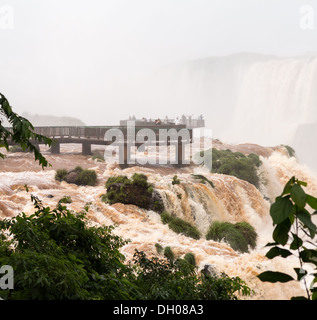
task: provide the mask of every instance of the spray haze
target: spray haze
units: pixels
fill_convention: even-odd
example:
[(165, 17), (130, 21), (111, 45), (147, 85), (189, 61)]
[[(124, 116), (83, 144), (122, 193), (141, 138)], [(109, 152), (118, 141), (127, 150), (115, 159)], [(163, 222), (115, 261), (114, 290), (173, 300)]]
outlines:
[[(32, 215), (34, 208), (25, 187), (52, 209), (66, 196), (73, 200), (65, 205), (75, 212), (87, 211), (88, 218), (94, 223), (104, 225), (116, 225), (116, 234), (132, 240), (121, 251), (130, 260), (136, 248), (155, 256), (155, 245), (169, 246), (178, 257), (192, 252), (200, 269), (209, 265), (232, 276), (240, 276), (256, 290), (256, 299), (287, 299), (294, 295), (301, 295), (301, 289), (292, 283), (286, 285), (262, 283), (255, 276), (261, 271), (273, 268), (289, 273), (297, 261), (269, 261), (265, 256), (273, 229), (270, 213), (270, 205), (281, 192), (291, 176), (307, 182), (308, 192), (317, 196), (317, 181), (311, 168), (317, 171), (316, 162), (317, 152), (313, 150), (317, 133), (317, 64), (316, 19), (317, 5), (315, 0), (218, 0), (27, 0), (0, 0), (0, 91), (9, 99), (14, 111), (30, 119), (35, 126), (102, 126), (119, 125), (119, 121), (134, 116), (156, 119), (204, 116), (206, 127), (201, 130), (196, 128), (187, 159), (200, 153), (203, 137), (207, 139), (203, 149), (230, 150), (243, 155), (257, 154), (262, 163), (258, 168), (259, 183), (258, 188), (243, 179), (240, 175), (232, 176), (238, 169), (216, 173), (205, 167), (192, 165), (180, 168), (155, 164), (175, 151), (168, 146), (162, 150), (136, 150), (134, 157), (143, 161), (153, 160), (153, 166), (142, 165), (141, 161), (124, 169), (101, 159), (105, 148), (99, 145), (90, 146), (93, 155), (83, 155), (84, 147), (76, 143), (61, 143), (59, 155), (43, 145), (39, 146), (53, 166), (44, 171), (34, 162), (33, 155), (12, 148), (1, 163), (0, 196), (0, 219), (14, 216), (21, 212)], [(136, 173), (145, 174), (168, 213), (187, 222), (199, 230), (203, 237), (195, 239), (176, 233), (162, 222), (160, 214), (154, 211), (142, 209), (132, 204), (106, 203), (102, 200), (108, 178), (122, 176), (132, 177)], [(250, 223), (258, 232), (258, 245), (247, 254), (233, 250), (226, 241), (216, 242), (205, 237), (213, 221)], [(82, 186), (55, 179), (57, 170), (61, 169), (70, 174), (77, 166), (95, 171), (97, 178), (96, 186)], [(295, 149), (298, 159), (287, 153), (289, 149), (279, 144), (287, 144)]]
[[(256, 60), (257, 56), (237, 57), (232, 55), (241, 52), (254, 52), (271, 55), (291, 56), (316, 51), (315, 30), (301, 28), (305, 20), (301, 9), (303, 4), (299, 1), (257, 1), (243, 0), (238, 3), (227, 0), (222, 2), (201, 0), (147, 1), (143, 0), (127, 1), (45, 1), (32, 0), (24, 4), (16, 0), (9, 3), (13, 11), (14, 29), (0, 31), (2, 50), (0, 65), (2, 70), (1, 87), (19, 113), (28, 112), (35, 114), (52, 114), (58, 116), (75, 116), (89, 125), (117, 124), (119, 120), (130, 115), (153, 117), (175, 116), (184, 113), (188, 115), (206, 114), (207, 125), (220, 132), (217, 127), (231, 125), (236, 105), (238, 77), (247, 71), (244, 67), (246, 60)], [(204, 57), (219, 57), (209, 59)]]

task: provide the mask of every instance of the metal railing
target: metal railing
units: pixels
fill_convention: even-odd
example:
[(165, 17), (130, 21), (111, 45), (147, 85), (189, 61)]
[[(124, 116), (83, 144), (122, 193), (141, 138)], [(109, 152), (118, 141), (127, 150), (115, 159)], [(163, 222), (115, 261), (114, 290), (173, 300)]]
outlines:
[[(49, 126), (51, 127), (44, 126), (38, 127), (34, 127), (34, 133), (38, 134), (54, 139), (66, 139), (97, 140), (103, 141), (105, 136), (106, 132), (111, 129), (117, 129), (121, 131), (123, 135), (125, 141), (130, 140), (135, 140), (136, 136), (139, 131), (143, 129), (147, 129), (152, 130), (155, 134), (155, 140), (158, 142), (161, 138), (167, 136), (161, 133), (165, 130), (166, 135), (171, 133), (170, 129), (175, 129), (177, 133), (181, 130), (185, 128), (185, 135), (189, 138), (183, 138), (188, 142), (192, 142), (192, 129), (187, 128), (183, 125), (158, 125), (156, 126), (147, 126), (149, 127), (141, 126), (132, 127), (122, 126)], [(168, 140), (173, 141), (178, 140), (177, 134), (175, 135), (169, 136)], [(12, 130), (12, 128), (7, 128), (8, 130)]]
[[(79, 126), (61, 127), (55, 126), (57, 127), (34, 127), (34, 132), (51, 138), (73, 138), (90, 139), (94, 139), (103, 140), (107, 131), (111, 129), (118, 129), (122, 132), (125, 139), (127, 138), (128, 134), (132, 137), (134, 132), (136, 134), (141, 130), (147, 128), (139, 126), (131, 128), (124, 126), (106, 126), (102, 127), (98, 126), (89, 126), (81, 127)], [(177, 126), (167, 126), (162, 125), (158, 126), (151, 126), (147, 129), (153, 130), (157, 139), (160, 134), (160, 130), (165, 130), (175, 129), (177, 132), (182, 129), (185, 129), (185, 126), (181, 125)], [(187, 129), (185, 130), (189, 130), (190, 139), (192, 139), (192, 130)]]

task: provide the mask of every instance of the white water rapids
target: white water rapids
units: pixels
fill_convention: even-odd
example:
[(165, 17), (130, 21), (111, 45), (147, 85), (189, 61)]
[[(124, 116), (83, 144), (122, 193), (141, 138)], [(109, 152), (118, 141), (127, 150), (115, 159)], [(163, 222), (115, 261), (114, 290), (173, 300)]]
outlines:
[[(267, 157), (261, 157), (262, 163), (260, 170), (262, 179), (261, 192), (252, 185), (235, 177), (210, 173), (202, 168), (195, 169), (195, 173), (201, 173), (214, 183), (215, 189), (192, 178), (193, 168), (176, 169), (169, 167), (134, 167), (123, 170), (116, 167), (108, 167), (105, 163), (94, 161), (89, 157), (70, 153), (77, 149), (70, 146), (65, 147), (64, 151), (69, 148), (68, 153), (59, 155), (45, 154), (52, 166), (43, 172), (30, 155), (21, 153), (9, 154), (5, 160), (0, 162), (0, 218), (11, 217), (23, 211), (30, 215), (34, 210), (30, 198), (30, 193), (39, 197), (44, 204), (54, 208), (60, 198), (66, 195), (72, 198), (73, 202), (67, 205), (71, 210), (80, 211), (89, 203), (88, 217), (97, 224), (116, 225), (115, 233), (132, 241), (121, 249), (130, 260), (136, 248), (150, 254), (156, 254), (155, 244), (159, 243), (163, 246), (170, 246), (179, 257), (190, 251), (195, 254), (199, 268), (203, 268), (205, 264), (212, 264), (218, 271), (242, 278), (256, 293), (250, 299), (287, 299), (295, 295), (302, 295), (302, 288), (295, 282), (271, 284), (259, 281), (256, 275), (266, 270), (274, 270), (294, 274), (293, 268), (299, 262), (277, 258), (269, 261), (265, 256), (267, 249), (263, 246), (270, 241), (273, 228), (269, 213), (270, 202), (278, 195), (289, 178), (294, 175), (300, 179), (308, 182), (307, 192), (317, 196), (317, 181), (308, 168), (298, 163), (296, 159), (287, 157), (284, 149), (269, 150)], [(146, 174), (150, 183), (158, 190), (168, 211), (196, 225), (204, 235), (213, 220), (236, 222), (245, 220), (254, 226), (259, 236), (256, 248), (248, 253), (240, 253), (235, 251), (227, 244), (204, 239), (196, 240), (175, 233), (162, 223), (158, 213), (144, 210), (132, 205), (116, 204), (110, 205), (101, 201), (100, 196), (105, 193), (104, 182), (111, 176), (123, 174), (129, 176), (136, 172)], [(96, 170), (98, 177), (98, 185), (94, 187), (88, 186), (78, 186), (64, 182), (60, 183), (54, 180), (56, 170), (60, 168), (71, 169), (78, 165)], [(182, 183), (178, 185), (172, 185), (172, 179), (176, 173)], [(26, 183), (30, 189), (28, 194), (24, 187)]]

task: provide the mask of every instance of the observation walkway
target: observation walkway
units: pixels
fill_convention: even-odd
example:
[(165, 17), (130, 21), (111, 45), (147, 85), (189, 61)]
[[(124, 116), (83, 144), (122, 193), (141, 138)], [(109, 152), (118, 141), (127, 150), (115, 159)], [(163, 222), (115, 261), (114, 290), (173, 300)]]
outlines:
[[(131, 164), (131, 147), (150, 146), (169, 146), (176, 145), (175, 165), (181, 167), (186, 164), (184, 152), (185, 150), (185, 144), (191, 144), (193, 136), (192, 129), (182, 125), (168, 124), (152, 125), (133, 123), (137, 125), (129, 126), (130, 125), (113, 126), (69, 126), (39, 127), (34, 127), (34, 132), (41, 135), (51, 138), (53, 142), (50, 150), (52, 154), (60, 154), (61, 150), (60, 148), (61, 144), (82, 144), (82, 155), (92, 155), (91, 145), (110, 145), (119, 147), (119, 162), (122, 166)], [(33, 141), (34, 146), (39, 143)]]

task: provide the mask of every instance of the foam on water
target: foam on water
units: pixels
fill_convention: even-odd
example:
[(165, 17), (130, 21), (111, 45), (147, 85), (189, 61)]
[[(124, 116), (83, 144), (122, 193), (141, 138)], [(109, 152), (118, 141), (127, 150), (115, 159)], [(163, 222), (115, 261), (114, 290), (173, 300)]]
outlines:
[[(94, 187), (55, 182), (55, 169), (60, 167), (55, 155), (55, 166), (45, 171), (27, 171), (13, 172), (8, 171), (11, 159), (4, 159), (6, 171), (0, 172), (0, 217), (4, 218), (15, 215), (23, 211), (30, 215), (34, 210), (30, 197), (30, 193), (40, 198), (44, 204), (53, 208), (57, 205), (58, 200), (66, 195), (71, 197), (73, 201), (67, 208), (78, 212), (89, 204), (88, 216), (94, 224), (116, 225), (115, 233), (131, 241), (121, 249), (128, 260), (133, 258), (134, 249), (142, 250), (151, 255), (156, 253), (154, 244), (159, 243), (163, 246), (170, 246), (176, 255), (181, 256), (189, 252), (194, 252), (199, 268), (203, 268), (207, 263), (213, 265), (218, 271), (226, 273), (230, 276), (239, 276), (257, 293), (251, 299), (287, 299), (295, 295), (302, 295), (302, 289), (297, 283), (277, 284), (264, 283), (258, 280), (256, 275), (265, 270), (275, 270), (292, 274), (297, 261), (278, 259), (268, 260), (265, 256), (267, 249), (263, 246), (270, 241), (273, 228), (269, 213), (270, 201), (279, 194), (287, 180), (293, 175), (308, 182), (307, 192), (317, 195), (317, 181), (307, 167), (301, 165), (293, 158), (289, 158), (280, 152), (273, 152), (270, 157), (261, 159), (263, 163), (260, 169), (263, 177), (261, 187), (262, 193), (251, 184), (231, 176), (210, 173), (202, 168), (195, 168), (195, 173), (202, 174), (214, 184), (214, 188), (208, 184), (203, 184), (192, 176), (194, 168), (179, 169), (156, 167), (134, 167), (122, 170), (115, 166), (107, 167), (102, 163), (92, 161), (79, 155), (66, 155), (73, 166), (80, 165), (96, 169), (98, 176), (98, 185)], [(226, 243), (207, 240), (203, 237), (198, 241), (175, 233), (162, 223), (158, 213), (141, 209), (133, 205), (116, 204), (110, 205), (102, 202), (100, 196), (106, 192), (104, 184), (109, 176), (124, 174), (130, 177), (135, 172), (143, 172), (161, 195), (167, 211), (196, 225), (204, 236), (211, 222), (216, 220), (233, 222), (246, 221), (254, 226), (259, 236), (257, 247), (249, 253), (240, 253), (235, 251)], [(178, 185), (171, 185), (175, 174), (182, 183)], [(26, 183), (30, 189), (28, 194), (24, 187)]]

